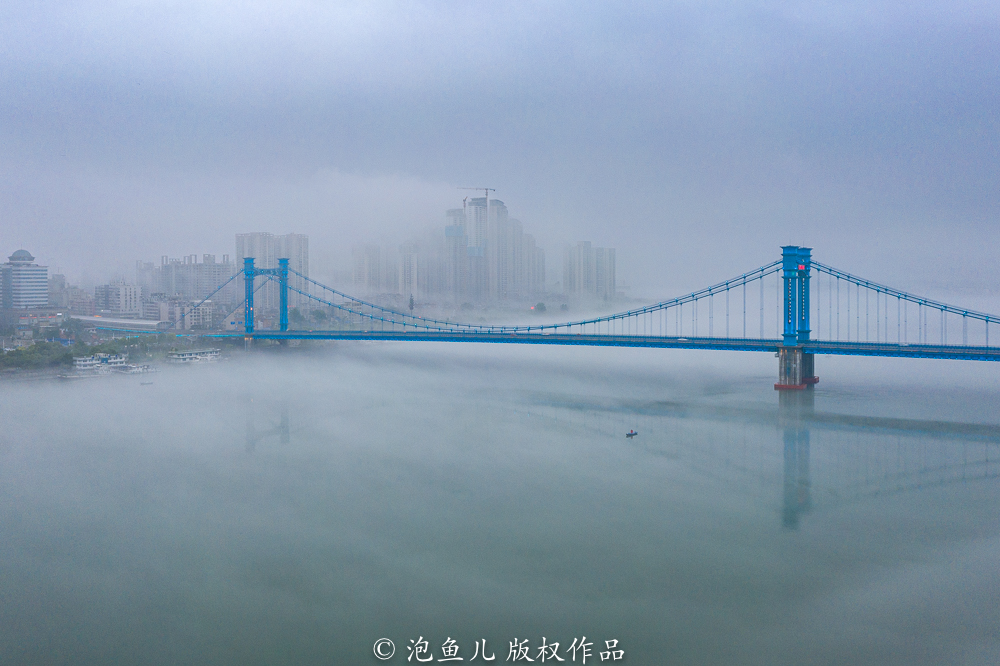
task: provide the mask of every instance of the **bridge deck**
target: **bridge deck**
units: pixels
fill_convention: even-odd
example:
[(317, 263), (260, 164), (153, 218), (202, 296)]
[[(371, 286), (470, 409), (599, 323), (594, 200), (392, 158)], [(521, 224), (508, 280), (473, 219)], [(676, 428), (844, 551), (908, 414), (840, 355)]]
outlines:
[[(781, 340), (774, 339), (640, 336), (600, 334), (573, 334), (406, 331), (258, 331), (248, 336), (241, 332), (217, 333), (204, 334), (204, 337), (237, 339), (247, 337), (260, 340), (366, 340), (466, 342), (491, 343), (670, 348), (769, 352), (776, 353), (782, 346)], [(855, 342), (811, 341), (801, 346), (804, 352), (813, 354), (879, 356), (1000, 361), (1000, 347), (979, 347)]]

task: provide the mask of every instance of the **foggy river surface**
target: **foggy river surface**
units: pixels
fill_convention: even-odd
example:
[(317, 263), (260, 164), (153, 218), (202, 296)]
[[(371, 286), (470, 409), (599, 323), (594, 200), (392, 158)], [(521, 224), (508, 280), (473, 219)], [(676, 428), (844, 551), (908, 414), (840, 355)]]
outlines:
[[(202, 367), (167, 368), (154, 375), (69, 382), (0, 382), (0, 664), (406, 664), (410, 646), (424, 638), (436, 662), (450, 637), (467, 664), (485, 639), (486, 653), (504, 663), (516, 638), (537, 663), (543, 638), (570, 664), (574, 638), (592, 643), (586, 663), (599, 663), (611, 640), (633, 664), (1000, 664), (1000, 443), (1000, 387), (996, 364), (816, 357), (821, 382), (809, 397), (781, 406), (774, 384), (778, 360), (763, 354), (416, 343), (338, 344), (243, 355)], [(384, 663), (373, 652), (379, 638), (393, 640), (396, 654)]]

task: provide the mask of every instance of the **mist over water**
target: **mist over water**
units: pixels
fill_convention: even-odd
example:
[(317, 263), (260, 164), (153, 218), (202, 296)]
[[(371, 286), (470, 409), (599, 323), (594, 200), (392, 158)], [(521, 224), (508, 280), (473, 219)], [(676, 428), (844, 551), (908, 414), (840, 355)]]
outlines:
[[(511, 640), (529, 638), (534, 658), (543, 635), (563, 648), (582, 635), (594, 642), (593, 662), (607, 639), (618, 639), (629, 663), (994, 663), (999, 659), (996, 554), (1000, 530), (1000, 422), (995, 385), (981, 365), (955, 372), (947, 362), (898, 362), (889, 378), (855, 360), (821, 358), (813, 406), (779, 410), (770, 355), (513, 346), (371, 343), (254, 352), (212, 366), (165, 369), (147, 386), (128, 376), (72, 383), (5, 383), (0, 411), (0, 661), (7, 663), (378, 664), (371, 650), (376, 639), (392, 638), (401, 664), (410, 639), (426, 638), (437, 658), (445, 638), (455, 638), (467, 662), (480, 638), (503, 662)], [(935, 388), (911, 388), (916, 378), (941, 381)]]
[[(705, 299), (572, 328), (571, 333), (716, 338), (782, 338), (788, 285), (773, 265), (784, 245), (812, 249), (807, 325), (811, 339), (887, 345), (989, 345), (990, 319), (967, 311), (1000, 312), (1000, 134), (998, 126), (1000, 3), (983, 1), (523, 3), (519, 2), (30, 2), (0, 2), (0, 260), (23, 248), (49, 269), (49, 304), (62, 314), (141, 314), (167, 319), (164, 299), (211, 294), (163, 285), (147, 262), (238, 254), (236, 234), (308, 235), (308, 277), (411, 315), (493, 326), (579, 321), (712, 288)], [(559, 642), (563, 650), (583, 636), (593, 643), (590, 664), (616, 639), (631, 664), (999, 664), (1000, 390), (994, 363), (818, 356), (816, 389), (778, 397), (776, 358), (756, 353), (481, 344), (344, 342), (235, 351), (221, 363), (61, 383), (28, 378), (61, 371), (55, 344), (13, 357), (0, 378), (0, 664), (377, 664), (375, 640), (394, 640), (396, 665), (421, 636), (439, 659), (448, 637), (468, 664), (477, 639), (503, 663), (511, 640)], [(430, 286), (473, 266), (447, 214), (483, 193), (504, 205), (536, 243), (529, 299), (496, 289), (493, 303)], [(340, 302), (318, 287), (325, 301), (292, 309), (291, 327), (399, 330), (398, 314)], [(614, 287), (582, 297), (569, 276), (580, 241), (615, 250)], [(0, 347), (53, 337), (50, 327), (0, 311)], [(488, 225), (474, 265), (497, 263), (501, 239)], [(224, 291), (212, 296), (217, 322), (243, 321)], [(106, 298), (117, 282), (136, 282), (134, 309)], [(257, 300), (258, 331), (272, 318), (266, 291)], [(409, 279), (382, 260), (409, 256)], [(68, 325), (57, 337), (87, 339), (80, 326)], [(366, 261), (379, 278), (358, 285)], [(926, 298), (954, 304), (950, 317)]]

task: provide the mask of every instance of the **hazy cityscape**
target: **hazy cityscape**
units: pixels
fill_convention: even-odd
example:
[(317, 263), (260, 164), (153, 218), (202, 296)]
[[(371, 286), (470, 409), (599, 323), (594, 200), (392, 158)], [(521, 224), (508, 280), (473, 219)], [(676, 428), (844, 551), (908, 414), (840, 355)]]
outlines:
[(13, 0), (0, 9), (0, 632), (0, 664), (344, 664), (476, 662), (683, 664), (999, 664), (1000, 442), (1000, 173), (997, 101), (1000, 12), (983, 2), (448, 3), (435, 2), (36, 3)]
[[(335, 285), (388, 306), (402, 307), (408, 298), (418, 299), (422, 309), (454, 314), (485, 309), (523, 315), (546, 309), (545, 300), (567, 312), (572, 302), (574, 310), (606, 309), (624, 303), (626, 295), (617, 291), (614, 248), (594, 247), (588, 240), (564, 245), (561, 280), (546, 280), (546, 254), (519, 220), (511, 218), (503, 200), (465, 197), (462, 208), (446, 210), (442, 232), (396, 244), (363, 244), (352, 248), (352, 268), (326, 271), (341, 278)], [(312, 310), (323, 309), (323, 301), (311, 298), (309, 236), (293, 233), (248, 232), (235, 234), (234, 254), (193, 254), (178, 258), (163, 255), (158, 262), (136, 260), (134, 276), (120, 276), (90, 289), (71, 284), (63, 274), (53, 273), (26, 250), (14, 251), (0, 271), (4, 349), (29, 345), (38, 339), (70, 344), (74, 338), (58, 326), (71, 317), (92, 325), (111, 319), (134, 320), (131, 325), (158, 331), (236, 329), (244, 320), (243, 295), (246, 287), (241, 273), (246, 257), (254, 258), (256, 267), (276, 269), (278, 258), (287, 258), (293, 273), (289, 280), (288, 304), (303, 321)], [(263, 285), (256, 297), (258, 326), (265, 329), (275, 326), (279, 301), (277, 282)]]

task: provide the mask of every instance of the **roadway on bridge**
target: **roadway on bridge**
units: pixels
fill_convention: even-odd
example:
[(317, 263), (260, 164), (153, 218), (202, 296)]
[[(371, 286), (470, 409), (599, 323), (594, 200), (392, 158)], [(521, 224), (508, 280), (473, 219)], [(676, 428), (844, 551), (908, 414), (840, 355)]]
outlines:
[[(771, 352), (775, 353), (783, 347), (781, 340), (769, 339), (646, 336), (599, 334), (517, 333), (497, 333), (469, 331), (384, 331), (329, 330), (325, 331), (256, 331), (249, 335), (239, 332), (205, 334), (207, 338), (274, 340), (298, 340), (423, 341), (596, 346), (694, 349)], [(1000, 361), (1000, 348), (835, 341), (811, 341), (802, 345), (802, 352), (829, 355), (853, 355)]]

